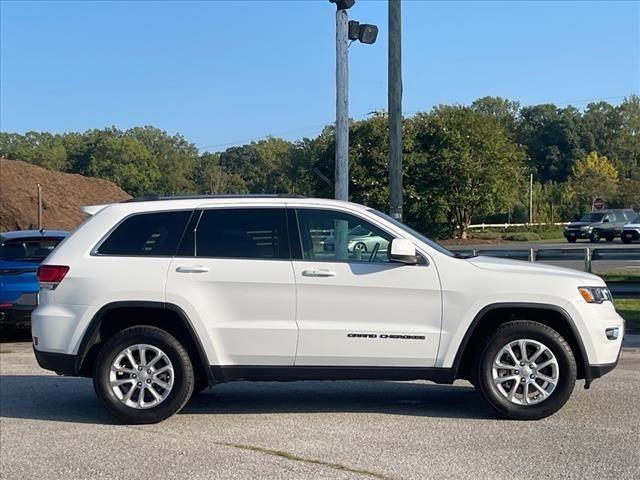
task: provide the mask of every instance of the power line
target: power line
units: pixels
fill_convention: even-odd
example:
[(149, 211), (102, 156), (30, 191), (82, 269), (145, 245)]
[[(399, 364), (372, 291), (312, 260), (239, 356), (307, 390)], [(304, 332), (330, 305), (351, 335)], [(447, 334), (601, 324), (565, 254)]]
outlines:
[[(276, 137), (309, 131), (313, 129), (322, 128), (335, 122), (329, 120), (325, 122), (290, 130), (266, 134), (262, 136), (241, 140), (202, 146), (198, 150), (204, 150), (250, 143), (265, 140), (271, 137)], [(620, 95), (616, 96), (577, 100), (571, 100), (559, 102), (555, 101), (529, 102), (525, 105), (532, 105), (551, 104), (559, 106), (590, 103), (604, 101), (625, 99), (630, 95)], [(359, 119), (385, 111), (384, 108), (370, 110), (367, 112), (352, 116), (352, 119)], [(427, 109), (421, 110), (407, 111), (403, 112), (403, 116), (409, 116), (429, 110)], [(457, 104), (464, 105), (472, 103), (477, 99), (471, 101), (461, 102), (456, 102)]]
[[(258, 137), (247, 139), (210, 145), (199, 147), (201, 151), (210, 148), (215, 148), (249, 143), (267, 139), (271, 137), (275, 137), (297, 133), (311, 130), (321, 128), (334, 123), (334, 122), (330, 120), (325, 122), (298, 128), (296, 129), (285, 131), (271, 133)], [(377, 112), (375, 111), (371, 112), (363, 113), (350, 117), (353, 119), (359, 119)]]

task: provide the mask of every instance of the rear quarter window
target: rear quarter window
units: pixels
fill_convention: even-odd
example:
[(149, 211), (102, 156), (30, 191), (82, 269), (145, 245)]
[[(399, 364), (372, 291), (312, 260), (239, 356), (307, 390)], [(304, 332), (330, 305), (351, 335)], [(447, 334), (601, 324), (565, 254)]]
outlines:
[(174, 256), (177, 249), (192, 211), (173, 211), (171, 212), (157, 212), (136, 214), (126, 219), (116, 227), (114, 231), (106, 238), (96, 251), (98, 255), (143, 256)]

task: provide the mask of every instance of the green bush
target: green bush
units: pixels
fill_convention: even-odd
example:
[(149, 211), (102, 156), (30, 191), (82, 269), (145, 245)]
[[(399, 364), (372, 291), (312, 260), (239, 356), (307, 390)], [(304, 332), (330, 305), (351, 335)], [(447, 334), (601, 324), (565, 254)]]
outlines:
[(537, 241), (541, 239), (540, 234), (533, 232), (520, 232), (516, 233), (508, 233), (502, 236), (504, 240), (514, 241), (525, 242)]
[(468, 233), (468, 238), (472, 239), (491, 240), (495, 240), (500, 239), (504, 236), (501, 232), (491, 231), (476, 231)]

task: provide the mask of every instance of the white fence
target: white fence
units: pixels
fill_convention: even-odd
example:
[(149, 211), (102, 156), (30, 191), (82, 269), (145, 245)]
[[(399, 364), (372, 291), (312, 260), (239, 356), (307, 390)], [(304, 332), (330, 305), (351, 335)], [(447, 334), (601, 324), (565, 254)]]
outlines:
[(501, 228), (506, 230), (511, 227), (520, 227), (543, 226), (561, 226), (568, 225), (570, 222), (557, 222), (553, 223), (511, 223), (489, 224), (484, 223), (480, 224), (473, 224), (468, 226), (468, 229), (480, 229), (484, 230), (486, 228)]

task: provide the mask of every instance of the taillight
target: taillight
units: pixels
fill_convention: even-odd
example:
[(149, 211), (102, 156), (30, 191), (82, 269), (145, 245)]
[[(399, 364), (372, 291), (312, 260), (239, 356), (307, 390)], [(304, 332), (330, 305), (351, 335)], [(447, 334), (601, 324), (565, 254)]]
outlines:
[(69, 266), (43, 265), (39, 265), (37, 272), (37, 277), (41, 288), (51, 290), (55, 289), (57, 285), (61, 282), (68, 272), (69, 270)]

